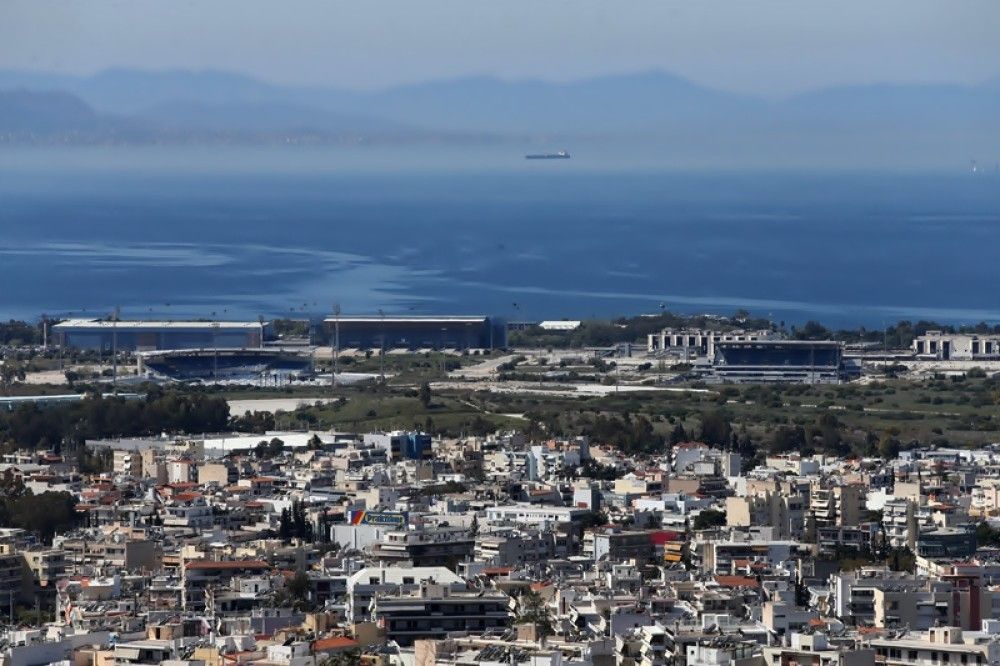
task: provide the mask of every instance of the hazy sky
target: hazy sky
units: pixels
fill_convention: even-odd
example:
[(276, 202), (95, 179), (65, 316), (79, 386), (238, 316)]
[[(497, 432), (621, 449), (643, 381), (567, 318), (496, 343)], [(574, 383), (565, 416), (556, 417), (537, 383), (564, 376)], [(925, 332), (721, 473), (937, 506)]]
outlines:
[(274, 82), (368, 88), (474, 74), (492, 74), (507, 78), (577, 79), (599, 74), (660, 68), (705, 84), (740, 91), (783, 93), (833, 84), (879, 82), (977, 82), (1000, 75), (1000, 0), (161, 0), (0, 0), (0, 68), (87, 73), (114, 66), (145, 68), (224, 69), (248, 73)]

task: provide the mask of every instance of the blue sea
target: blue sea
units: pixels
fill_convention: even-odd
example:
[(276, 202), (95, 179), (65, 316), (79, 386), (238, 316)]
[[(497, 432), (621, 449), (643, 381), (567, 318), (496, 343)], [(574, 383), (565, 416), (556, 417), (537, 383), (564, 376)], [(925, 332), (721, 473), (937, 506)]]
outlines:
[(148, 316), (244, 318), (322, 315), (338, 303), (345, 313), (489, 314), (518, 319), (599, 317), (667, 310), (729, 314), (740, 308), (792, 324), (815, 318), (832, 325), (878, 326), (904, 318), (967, 323), (1000, 321), (1000, 174), (965, 171), (917, 172), (686, 169), (645, 155), (577, 155), (566, 161), (526, 161), (521, 146), (361, 148), (1, 148), (0, 160), (0, 318), (51, 315), (103, 316), (119, 305), (124, 318)]

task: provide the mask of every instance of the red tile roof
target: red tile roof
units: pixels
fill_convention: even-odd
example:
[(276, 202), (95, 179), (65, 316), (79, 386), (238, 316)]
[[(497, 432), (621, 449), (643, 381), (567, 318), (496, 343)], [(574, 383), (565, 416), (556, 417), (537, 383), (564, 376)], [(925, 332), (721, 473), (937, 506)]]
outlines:
[(343, 650), (356, 648), (360, 645), (358, 641), (347, 637), (340, 636), (316, 640), (312, 644), (313, 652), (323, 652), (333, 650)]
[(715, 575), (716, 582), (725, 587), (741, 587), (758, 588), (760, 583), (755, 578), (742, 576)]
[(488, 567), (484, 569), (484, 574), (489, 576), (490, 575), (509, 575), (513, 571), (513, 567)]

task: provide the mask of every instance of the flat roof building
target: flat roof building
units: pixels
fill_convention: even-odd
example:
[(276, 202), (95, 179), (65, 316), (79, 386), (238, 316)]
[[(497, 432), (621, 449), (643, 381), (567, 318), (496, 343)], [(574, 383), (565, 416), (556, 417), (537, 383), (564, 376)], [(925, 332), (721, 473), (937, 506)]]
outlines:
[(720, 331), (700, 329), (675, 329), (667, 328), (657, 333), (652, 333), (647, 336), (647, 352), (652, 353), (665, 352), (679, 354), (689, 358), (704, 356), (712, 357), (715, 352), (714, 345), (723, 342), (754, 342), (764, 340), (779, 340), (783, 338), (782, 334), (768, 330), (747, 331), (743, 330)]
[(915, 338), (912, 343), (912, 350), (920, 360), (960, 360), (964, 361), (983, 360), (1000, 360), (1000, 334), (951, 334), (936, 330), (928, 330), (925, 334)]
[(116, 349), (120, 351), (146, 351), (217, 348), (242, 349), (260, 348), (270, 335), (271, 326), (264, 322), (212, 321), (116, 321), (92, 319), (70, 319), (52, 326), (55, 342), (62, 347), (110, 352)]
[(504, 324), (486, 316), (369, 316), (328, 317), (324, 320), (324, 328), (331, 345), (344, 349), (352, 348), (361, 349), (399, 348), (408, 349), (491, 349), (506, 346), (506, 332)]
[(715, 342), (713, 354), (707, 359), (710, 364), (709, 378), (723, 382), (748, 382), (837, 383), (846, 378), (842, 343), (835, 341), (758, 340)]

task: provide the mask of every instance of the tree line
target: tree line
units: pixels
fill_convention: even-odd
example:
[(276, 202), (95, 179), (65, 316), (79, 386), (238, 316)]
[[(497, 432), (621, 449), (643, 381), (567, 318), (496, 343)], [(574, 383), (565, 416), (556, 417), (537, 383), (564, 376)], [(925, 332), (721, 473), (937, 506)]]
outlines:
[(61, 451), (65, 447), (75, 451), (88, 439), (158, 435), (162, 433), (200, 433), (226, 431), (229, 425), (229, 408), (225, 398), (198, 393), (187, 393), (154, 389), (141, 400), (90, 395), (77, 402), (59, 405), (43, 406), (33, 403), (22, 405), (13, 411), (0, 413), (0, 443), (8, 450), (23, 447)]

